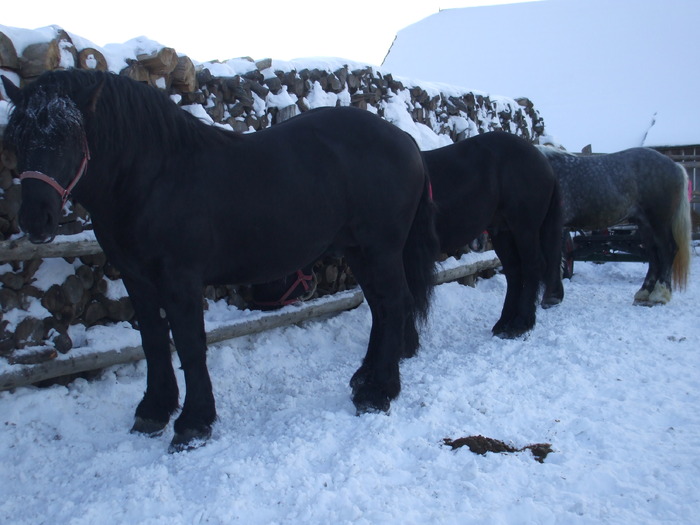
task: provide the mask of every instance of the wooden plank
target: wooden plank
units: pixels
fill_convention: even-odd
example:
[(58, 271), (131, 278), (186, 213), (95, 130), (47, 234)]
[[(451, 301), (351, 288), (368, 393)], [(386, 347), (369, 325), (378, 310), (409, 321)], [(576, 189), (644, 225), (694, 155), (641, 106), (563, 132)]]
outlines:
[[(333, 314), (356, 307), (362, 303), (364, 296), (359, 289), (308, 302), (298, 306), (291, 306), (275, 312), (263, 312), (251, 319), (241, 319), (223, 327), (212, 330), (207, 335), (207, 344), (213, 344), (237, 337), (254, 334), (277, 327), (293, 324), (316, 317)], [(9, 372), (0, 374), (0, 390), (6, 390), (35, 383), (46, 380), (140, 360), (145, 357), (141, 345), (124, 348), (88, 353), (65, 358), (61, 358), (34, 365), (13, 365)]]
[(0, 261), (12, 261), (27, 260), (39, 258), (72, 257), (76, 257), (101, 253), (102, 251), (96, 240), (82, 240), (66, 242), (56, 242), (44, 244), (32, 244), (25, 236), (20, 239), (0, 242)]
[[(355, 289), (270, 312), (262, 312), (250, 319), (237, 320), (228, 325), (211, 330), (207, 335), (207, 343), (210, 345), (231, 339), (301, 322), (310, 319), (334, 314), (357, 307), (363, 302), (364, 297), (360, 289)], [(34, 365), (13, 365), (8, 372), (0, 373), (0, 391), (7, 390), (36, 383), (41, 381), (136, 361), (144, 358), (142, 346), (133, 346), (124, 348), (65, 357)], [(441, 269), (436, 272), (436, 283), (438, 284), (459, 279), (486, 269), (495, 268), (501, 264), (497, 257), (492, 257), (446, 269)]]
[(464, 263), (452, 268), (440, 269), (436, 272), (435, 283), (440, 284), (458, 280), (468, 276), (473, 275), (482, 271), (490, 269), (494, 269), (500, 266), (500, 260), (495, 256), (490, 258), (479, 260), (469, 263)]

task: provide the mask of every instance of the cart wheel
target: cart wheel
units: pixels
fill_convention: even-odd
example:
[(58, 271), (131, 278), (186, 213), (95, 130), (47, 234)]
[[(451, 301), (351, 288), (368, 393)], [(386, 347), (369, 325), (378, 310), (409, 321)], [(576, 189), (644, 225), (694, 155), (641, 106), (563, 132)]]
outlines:
[(562, 278), (571, 279), (574, 272), (574, 256), (573, 258), (574, 245), (572, 237), (568, 230), (564, 230), (562, 237)]

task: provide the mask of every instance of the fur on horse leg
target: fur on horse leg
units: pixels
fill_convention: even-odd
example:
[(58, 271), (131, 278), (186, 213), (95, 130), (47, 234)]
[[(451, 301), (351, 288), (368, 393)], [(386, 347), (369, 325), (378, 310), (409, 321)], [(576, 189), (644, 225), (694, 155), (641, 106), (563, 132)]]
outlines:
[(658, 281), (651, 292), (643, 288), (635, 294), (634, 304), (640, 306), (654, 306), (668, 303), (671, 299), (672, 295), (671, 287), (660, 281)]
[(642, 287), (641, 289), (637, 291), (634, 297), (634, 305), (644, 305), (648, 302), (650, 293), (646, 288)]
[(649, 301), (653, 304), (665, 304), (669, 302), (671, 298), (672, 294), (671, 288), (661, 281), (657, 282), (653, 291), (649, 296)]

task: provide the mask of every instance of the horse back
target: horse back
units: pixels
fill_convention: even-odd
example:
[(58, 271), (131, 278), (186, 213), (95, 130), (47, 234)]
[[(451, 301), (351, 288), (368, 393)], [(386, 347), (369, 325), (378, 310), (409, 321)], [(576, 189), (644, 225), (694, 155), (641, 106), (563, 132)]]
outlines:
[[(377, 116), (355, 108), (330, 108), (309, 112), (264, 131), (246, 136), (218, 154), (209, 156), (207, 172), (211, 188), (205, 198), (207, 205), (200, 210), (211, 234), (209, 244), (216, 260), (227, 259), (232, 261), (231, 277), (224, 278), (236, 282), (255, 282), (272, 279), (293, 271), (329, 252), (342, 253), (347, 247), (381, 245), (400, 252), (422, 193), (426, 176), (419, 149), (411, 137)], [(284, 268), (275, 267), (268, 261), (279, 258), (278, 253), (284, 253)], [(211, 279), (224, 279), (223, 275)]]
[(647, 221), (650, 212), (669, 217), (673, 209), (666, 204), (670, 201), (665, 196), (677, 193), (680, 175), (675, 163), (664, 155), (652, 149), (639, 147), (608, 154), (578, 156), (571, 154), (548, 151), (547, 156), (560, 182), (562, 191), (565, 226), (578, 229), (599, 229), (614, 225), (626, 220)]
[(433, 186), (433, 192), (437, 208), (436, 225), (443, 249), (451, 250), (463, 246), (488, 228), (497, 227), (512, 227), (521, 219), (520, 215), (541, 221), (540, 215), (544, 214), (556, 181), (549, 164), (536, 148), (523, 139), (507, 132), (489, 132), (441, 148), (423, 153)]

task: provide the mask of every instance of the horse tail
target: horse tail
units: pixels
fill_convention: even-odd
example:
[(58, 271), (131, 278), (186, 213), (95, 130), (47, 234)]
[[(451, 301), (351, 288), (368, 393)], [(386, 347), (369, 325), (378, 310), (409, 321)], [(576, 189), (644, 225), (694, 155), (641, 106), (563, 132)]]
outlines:
[(553, 177), (554, 183), (551, 197), (545, 217), (540, 229), (540, 245), (545, 264), (542, 280), (545, 286), (545, 290), (541, 305), (546, 308), (558, 304), (563, 300), (564, 292), (562, 281), (562, 257), (563, 217), (561, 191), (557, 178)]
[(690, 270), (691, 250), (691, 222), (690, 205), (688, 193), (689, 184), (687, 172), (681, 164), (675, 163), (681, 173), (681, 177), (682, 183), (678, 190), (678, 204), (675, 208), (672, 220), (672, 233), (677, 249), (673, 262), (672, 269), (672, 278), (674, 289), (684, 290), (687, 284)]
[(435, 205), (432, 199), (432, 192), (429, 178), (426, 171), (425, 182), (421, 198), (403, 250), (403, 263), (408, 286), (413, 298), (414, 308), (413, 317), (424, 323), (427, 318), (434, 285), (435, 264), (439, 253), (439, 244), (435, 227)]

